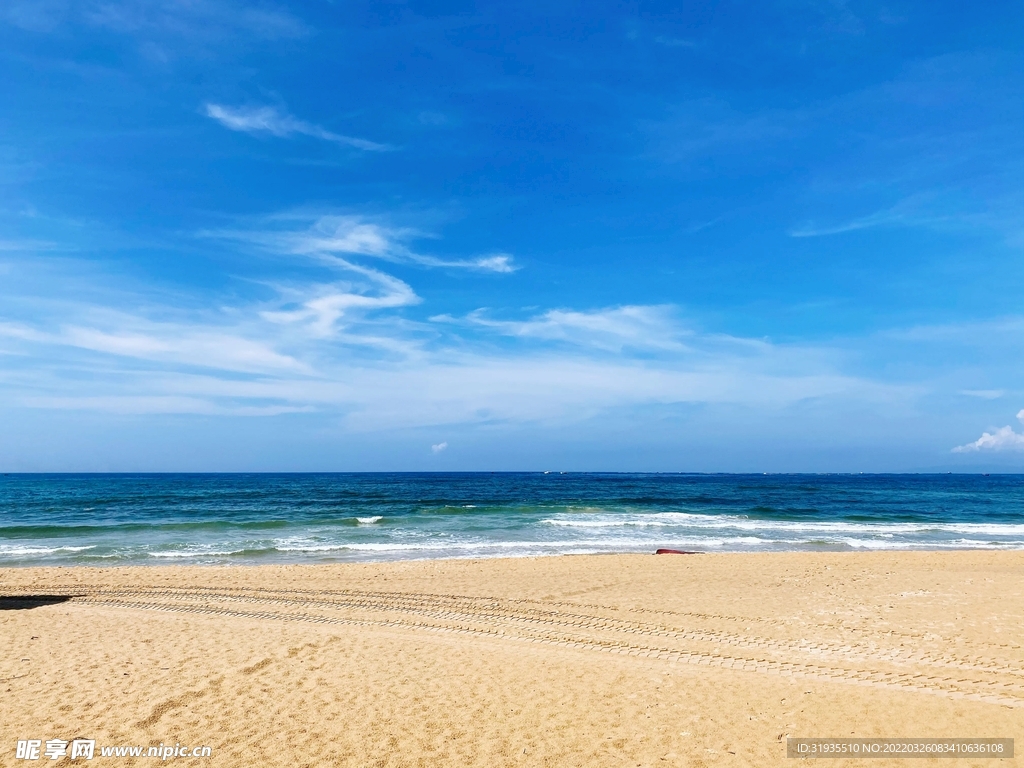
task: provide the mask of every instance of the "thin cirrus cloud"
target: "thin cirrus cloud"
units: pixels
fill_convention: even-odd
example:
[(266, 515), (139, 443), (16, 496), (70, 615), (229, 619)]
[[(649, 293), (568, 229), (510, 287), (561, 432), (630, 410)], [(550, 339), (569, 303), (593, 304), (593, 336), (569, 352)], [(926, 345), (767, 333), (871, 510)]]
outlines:
[[(0, 325), (0, 347), (12, 354), (0, 378), (5, 403), (35, 409), (264, 417), (311, 412), (335, 418), (343, 428), (357, 432), (452, 425), (578, 422), (613, 409), (685, 403), (730, 404), (771, 409), (819, 398), (887, 402), (912, 396), (902, 388), (843, 374), (814, 349), (778, 346), (761, 341), (723, 346), (718, 336), (694, 334), (679, 326), (670, 307), (627, 306), (595, 311), (551, 310), (515, 326), (489, 329), (479, 324), (453, 325), (454, 339), (439, 337), (430, 327), (401, 318), (400, 309), (419, 299), (412, 287), (372, 268), (351, 264), (348, 280), (310, 287), (316, 295), (282, 293), (277, 299), (196, 311), (141, 302), (149, 308), (134, 315), (110, 309), (125, 299), (119, 294), (90, 307), (75, 299), (60, 304), (51, 296), (48, 322), (13, 320)], [(504, 333), (513, 343), (500, 350), (480, 337), (481, 331)], [(570, 347), (555, 353), (543, 345), (554, 337)], [(682, 338), (699, 353), (668, 349)], [(655, 358), (642, 343), (645, 338), (665, 350)], [(174, 319), (153, 321), (146, 314)]]
[(36, 240), (0, 240), (0, 252), (31, 252), (49, 250), (54, 250), (58, 247), (52, 242)]
[(885, 332), (886, 337), (912, 343), (940, 343), (944, 344), (997, 346), (1008, 347), (1015, 350), (1020, 348), (1020, 341), (1024, 336), (1024, 315), (1011, 315), (984, 320), (931, 325), (921, 325)]
[(428, 267), (454, 268), (508, 274), (519, 270), (512, 255), (500, 252), (469, 258), (446, 258), (420, 253), (409, 246), (410, 241), (423, 236), (418, 230), (392, 226), (369, 220), (363, 216), (330, 214), (308, 215), (299, 213), (270, 217), (263, 222), (264, 226), (250, 230), (226, 230), (200, 233), (209, 236), (252, 243), (264, 250), (280, 254), (310, 257), (328, 265), (350, 269), (350, 262), (338, 262), (337, 254), (364, 256), (400, 263), (413, 263)]
[(0, 337), (31, 344), (36, 347), (63, 347), (169, 365), (206, 368), (243, 373), (276, 373), (309, 374), (309, 367), (292, 356), (279, 353), (264, 341), (250, 338), (237, 330), (185, 323), (152, 323), (142, 318), (100, 311), (107, 316), (106, 328), (71, 322), (65, 324), (56, 332), (49, 332), (21, 323), (0, 323)]
[(1004, 202), (994, 197), (987, 200), (984, 212), (971, 209), (971, 204), (958, 199), (955, 189), (942, 192), (917, 193), (908, 196), (897, 204), (868, 215), (837, 224), (824, 226), (808, 223), (790, 230), (789, 235), (796, 238), (804, 238), (830, 236), (879, 227), (927, 227), (935, 229), (953, 229), (967, 227), (985, 226), (1012, 236), (1015, 225), (1003, 220), (1008, 217), (1001, 214), (1001, 209), (1007, 206)]
[(480, 328), (505, 336), (565, 342), (619, 352), (625, 347), (682, 352), (687, 349), (680, 339), (688, 334), (675, 323), (673, 307), (656, 305), (626, 305), (617, 307), (590, 311), (552, 310), (525, 320), (499, 320), (488, 317), (484, 310), (477, 310), (460, 319), (447, 315), (433, 316), (430, 321)]
[[(796, 238), (804, 238), (836, 235), (878, 227), (904, 227), (923, 226), (928, 227), (953, 226), (956, 220), (966, 220), (970, 217), (964, 213), (964, 206), (953, 199), (956, 197), (955, 190), (929, 190), (909, 194), (895, 204), (867, 215), (851, 219), (842, 223), (822, 226), (811, 223), (790, 230), (789, 235)], [(956, 210), (958, 215), (954, 216), (948, 212)]]
[(0, 7), (0, 20), (32, 32), (51, 32), (66, 24), (78, 24), (124, 34), (169, 37), (187, 40), (190, 45), (218, 42), (223, 45), (225, 38), (238, 35), (268, 40), (293, 39), (305, 36), (310, 30), (303, 22), (285, 9), (262, 5), (258, 7), (232, 0), (205, 0), (201, 2), (189, 2), (142, 0), (6, 0)]
[(370, 316), (381, 311), (413, 306), (422, 301), (408, 283), (382, 270), (359, 263), (354, 257), (367, 257), (388, 262), (506, 274), (518, 269), (511, 254), (496, 253), (470, 258), (444, 258), (420, 253), (409, 244), (424, 235), (415, 229), (392, 226), (356, 215), (312, 214), (298, 212), (266, 217), (255, 228), (201, 232), (202, 236), (250, 244), (263, 251), (280, 256), (302, 257), (345, 277), (341, 280), (312, 283), (302, 287), (278, 286), (283, 306), (268, 307), (260, 312), (262, 320), (303, 328), (313, 338), (331, 338), (348, 343), (374, 346), (394, 352), (413, 353), (416, 345), (409, 341), (371, 331), (367, 333), (352, 331), (359, 324), (382, 325)]
[(1003, 398), (1006, 394), (1006, 390), (998, 389), (977, 389), (975, 390), (965, 389), (958, 392), (960, 395), (987, 400), (993, 400)]
[(793, 194), (805, 211), (787, 231), (794, 238), (826, 237), (870, 229), (917, 227), (999, 234), (1017, 248), (1024, 239), (1020, 222), (1021, 201), (1014, 180), (1020, 173), (1012, 159), (1020, 156), (1022, 128), (1020, 112), (1006, 111), (1007, 94), (1020, 94), (1021, 57), (993, 51), (942, 55), (908, 64), (895, 78), (818, 101), (783, 107), (767, 105), (750, 110), (739, 100), (710, 97), (688, 99), (669, 108), (666, 120), (648, 123), (654, 154), (687, 169), (702, 167), (696, 160), (702, 158), (752, 167), (790, 152), (799, 167), (809, 163), (814, 169), (812, 183), (805, 194)]
[(814, 398), (832, 398), (883, 401), (906, 396), (893, 388), (824, 370), (775, 373), (765, 370), (767, 361), (721, 356), (713, 366), (702, 367), (680, 361), (658, 364), (624, 358), (601, 361), (580, 354), (555, 356), (523, 349), (503, 356), (478, 350), (458, 356), (446, 350), (406, 366), (383, 368), (368, 366), (345, 369), (346, 392), (335, 395), (350, 398), (344, 424), (355, 431), (474, 424), (569, 423), (583, 421), (613, 409), (691, 403), (724, 404), (773, 409)]
[[(446, 258), (426, 256), (414, 248), (426, 234), (365, 216), (293, 212), (262, 218), (243, 231), (204, 233), (235, 246), (248, 245), (281, 258), (298, 259), (323, 277), (294, 284), (259, 282), (274, 293), (249, 300), (202, 301), (194, 310), (142, 298), (133, 301), (102, 274), (94, 275), (94, 290), (55, 274), (47, 283), (47, 318), (13, 314), (0, 327), (0, 346), (12, 362), (0, 375), (5, 402), (34, 409), (265, 417), (315, 412), (356, 433), (452, 425), (574, 423), (617, 409), (695, 403), (775, 409), (813, 400), (896, 402), (915, 395), (909, 389), (842, 373), (841, 363), (818, 349), (695, 332), (679, 322), (674, 306), (635, 304), (593, 309), (559, 308), (539, 311), (521, 320), (499, 319), (484, 311), (424, 323), (405, 310), (425, 302), (411, 284), (378, 267), (382, 263), (450, 266), (501, 273), (511, 268), (511, 257)], [(35, 259), (17, 261), (20, 270), (45, 270)], [(133, 313), (112, 309), (135, 303), (144, 308)], [(497, 335), (508, 341), (499, 348), (492, 341)]]
[(81, 17), (89, 24), (124, 33), (156, 32), (192, 38), (214, 38), (232, 33), (243, 33), (265, 39), (286, 39), (302, 37), (310, 32), (305, 24), (283, 8), (259, 7), (230, 0), (206, 0), (202, 2), (154, 2), (150, 0), (78, 0), (75, 4)]
[(298, 308), (261, 311), (260, 315), (263, 319), (277, 323), (297, 323), (303, 325), (316, 337), (325, 338), (336, 334), (342, 321), (354, 314), (361, 315), (374, 310), (394, 309), (418, 304), (421, 300), (407, 283), (383, 272), (355, 264), (340, 258), (334, 258), (333, 266), (350, 271), (363, 278), (361, 282), (347, 282), (319, 285), (310, 289), (314, 295), (300, 301)]
[(799, 238), (806, 238), (836, 235), (881, 226), (897, 224), (903, 222), (903, 217), (889, 210), (839, 224), (830, 226), (819, 226), (809, 223), (793, 229), (788, 233), (790, 237)]
[(128, 366), (112, 372), (97, 365), (88, 385), (58, 377), (8, 383), (8, 403), (43, 409), (152, 413), (228, 414), (257, 417), (310, 411), (339, 417), (344, 427), (355, 432), (475, 424), (577, 423), (612, 409), (685, 403), (722, 404), (775, 409), (817, 397), (889, 402), (902, 395), (889, 387), (823, 370), (780, 374), (764, 371), (763, 361), (721, 358), (711, 367), (654, 365), (628, 359), (599, 361), (582, 356), (543, 356), (523, 350), (504, 356), (476, 352), (459, 355), (444, 351), (412, 361), (386, 364), (339, 359), (318, 365), (316, 376), (297, 376), (286, 372), (243, 379), (207, 372), (186, 372), (171, 366), (157, 372)]
[[(958, 453), (1016, 451), (1024, 450), (1024, 433), (1017, 433), (1010, 425), (1000, 428), (996, 428), (991, 432), (985, 431), (981, 437), (970, 443), (953, 448), (951, 452)], [(1024, 408), (1017, 413), (1017, 419), (1024, 424)]]
[(264, 134), (281, 138), (285, 138), (295, 135), (301, 135), (348, 146), (367, 151), (388, 151), (394, 148), (389, 145), (335, 133), (317, 125), (301, 120), (270, 106), (250, 107), (232, 107), (208, 102), (205, 106), (205, 114), (230, 130), (252, 134)]
[(247, 405), (225, 405), (201, 398), (174, 396), (117, 396), (58, 397), (48, 396), (30, 396), (23, 399), (23, 404), (35, 408), (54, 410), (90, 410), (122, 415), (169, 414), (219, 416), (278, 416), (287, 414), (312, 412), (313, 408), (306, 406), (271, 405), (267, 406)]
[(84, 327), (71, 327), (63, 329), (61, 341), (71, 346), (103, 353), (182, 364), (250, 372), (287, 371), (295, 373), (309, 373), (308, 366), (288, 355), (280, 354), (263, 341), (249, 339), (240, 334), (209, 327), (182, 327), (172, 324), (156, 325), (149, 334), (121, 330), (114, 332)]

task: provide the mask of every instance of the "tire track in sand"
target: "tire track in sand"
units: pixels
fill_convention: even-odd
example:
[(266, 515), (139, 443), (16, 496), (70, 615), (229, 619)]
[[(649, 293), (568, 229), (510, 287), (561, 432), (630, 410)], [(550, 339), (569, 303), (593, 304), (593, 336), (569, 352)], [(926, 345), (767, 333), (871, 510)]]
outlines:
[(752, 672), (910, 691), (1024, 707), (1024, 671), (1007, 658), (928, 653), (917, 649), (868, 647), (855, 632), (841, 642), (814, 642), (725, 631), (706, 624), (749, 621), (746, 617), (678, 615), (689, 626), (676, 626), (609, 615), (622, 612), (610, 606), (442, 594), (396, 592), (201, 588), (177, 589), (139, 587), (126, 589), (79, 585), (65, 593), (74, 596), (66, 603), (265, 620), (374, 627), (466, 635), (680, 663), (727, 668)]

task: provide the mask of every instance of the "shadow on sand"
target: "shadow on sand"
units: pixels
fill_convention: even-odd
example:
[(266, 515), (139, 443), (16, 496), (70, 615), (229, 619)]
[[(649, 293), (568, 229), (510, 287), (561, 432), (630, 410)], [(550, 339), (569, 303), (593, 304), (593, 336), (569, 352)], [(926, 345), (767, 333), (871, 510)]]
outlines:
[(0, 596), (0, 611), (11, 610), (24, 610), (38, 607), (65, 603), (77, 595), (52, 595), (38, 594), (36, 595), (4, 596)]

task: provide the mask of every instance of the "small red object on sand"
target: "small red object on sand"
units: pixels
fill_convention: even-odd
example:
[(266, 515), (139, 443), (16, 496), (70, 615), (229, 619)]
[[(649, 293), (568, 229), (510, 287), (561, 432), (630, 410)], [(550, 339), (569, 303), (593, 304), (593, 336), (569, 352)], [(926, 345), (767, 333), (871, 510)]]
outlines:
[(686, 555), (695, 554), (700, 554), (700, 552), (692, 551), (687, 551), (661, 548), (657, 549), (655, 554), (682, 554)]

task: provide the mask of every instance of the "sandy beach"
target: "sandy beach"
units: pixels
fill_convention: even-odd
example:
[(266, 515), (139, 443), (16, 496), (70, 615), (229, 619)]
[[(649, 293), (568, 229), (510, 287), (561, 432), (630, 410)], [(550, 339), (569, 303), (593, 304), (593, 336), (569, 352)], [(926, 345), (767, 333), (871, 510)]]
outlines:
[[(2, 765), (82, 763), (14, 760), (17, 740), (85, 738), (102, 745), (210, 745), (212, 757), (170, 759), (181, 765), (266, 766), (623, 766), (786, 765), (786, 738), (793, 737), (1010, 737), (1024, 749), (1024, 552), (933, 552), (571, 556), (539, 558), (245, 567), (28, 568), (0, 570)], [(994, 765), (995, 759), (924, 760), (911, 765)], [(154, 758), (102, 758), (97, 751), (96, 764), (153, 764)], [(880, 766), (906, 762), (874, 758), (841, 764)]]

